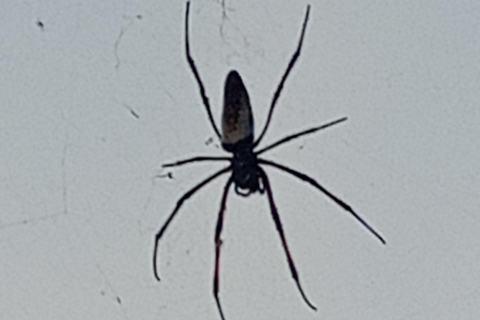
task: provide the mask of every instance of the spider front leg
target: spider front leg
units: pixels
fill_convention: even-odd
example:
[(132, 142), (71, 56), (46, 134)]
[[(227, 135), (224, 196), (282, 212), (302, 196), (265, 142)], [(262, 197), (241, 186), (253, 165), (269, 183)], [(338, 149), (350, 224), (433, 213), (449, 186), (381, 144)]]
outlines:
[(176, 205), (173, 211), (170, 215), (167, 220), (160, 229), (155, 236), (155, 240), (153, 260), (153, 269), (155, 278), (160, 282), (160, 278), (157, 269), (157, 258), (158, 244), (164, 233), (178, 212), (178, 211), (183, 204), (185, 200), (189, 199), (189, 198), (204, 186), (221, 175), (231, 170), (231, 166), (225, 168), (218, 171), (204, 180), (188, 191), (178, 200)]
[(290, 270), (293, 278), (296, 283), (302, 297), (306, 304), (312, 309), (316, 311), (317, 309), (308, 299), (301, 286), (297, 270), (290, 252), (284, 232), (283, 228), (278, 211), (276, 207), (273, 195), (268, 177), (262, 168), (258, 167), (258, 171), (259, 171), (264, 188), (267, 194), (272, 216), (281, 239), (282, 244), (286, 255)]
[(218, 295), (219, 291), (219, 281), (220, 259), (220, 253), (222, 242), (221, 237), (221, 233), (223, 229), (224, 216), (229, 189), (233, 181), (233, 177), (230, 177), (225, 186), (221, 202), (220, 209), (216, 226), (215, 237), (215, 268), (214, 275), (213, 292), (220, 315), (222, 320), (226, 320), (225, 319), (221, 305)]

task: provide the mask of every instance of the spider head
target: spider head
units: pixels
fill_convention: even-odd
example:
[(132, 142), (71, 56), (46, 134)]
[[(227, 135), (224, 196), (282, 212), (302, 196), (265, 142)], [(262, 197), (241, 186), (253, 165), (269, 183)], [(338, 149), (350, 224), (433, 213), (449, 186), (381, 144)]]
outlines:
[(237, 144), (233, 153), (232, 164), (232, 175), (235, 186), (235, 192), (242, 196), (247, 196), (258, 191), (263, 194), (263, 189), (260, 185), (260, 176), (258, 172), (258, 165), (256, 156), (253, 152), (251, 143), (246, 145), (242, 148), (242, 144)]

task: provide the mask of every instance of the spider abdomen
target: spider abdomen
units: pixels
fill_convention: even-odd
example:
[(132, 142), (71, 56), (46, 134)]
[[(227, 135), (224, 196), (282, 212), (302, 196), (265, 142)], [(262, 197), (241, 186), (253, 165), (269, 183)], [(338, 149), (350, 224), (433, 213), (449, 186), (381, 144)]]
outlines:
[(240, 76), (237, 71), (231, 70), (228, 75), (225, 83), (223, 112), (222, 117), (222, 146), (226, 151), (233, 152), (240, 146), (250, 146), (253, 144), (254, 132), (254, 125), (252, 112), (249, 97), (246, 89)]

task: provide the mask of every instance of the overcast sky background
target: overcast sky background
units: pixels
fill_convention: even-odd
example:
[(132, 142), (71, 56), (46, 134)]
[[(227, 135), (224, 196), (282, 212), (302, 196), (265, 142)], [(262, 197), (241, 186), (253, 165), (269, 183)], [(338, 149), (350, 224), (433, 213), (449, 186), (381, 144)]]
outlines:
[[(227, 206), (221, 266), (221, 297), (227, 319), (474, 319), (480, 314), (480, 182), (480, 6), (478, 1), (309, 1), (312, 6), (302, 54), (288, 80), (263, 145), (285, 135), (346, 116), (349, 121), (271, 152), (264, 156), (307, 173), (352, 206), (384, 236), (388, 243), (385, 247), (339, 207), (309, 185), (267, 167), (284, 227), (305, 291), (319, 309), (315, 314), (304, 304), (291, 277), (265, 198), (255, 195), (243, 199), (232, 193)], [(212, 295), (214, 252), (214, 229), (225, 177), (218, 179), (185, 204), (160, 245), (159, 265), (162, 282), (155, 282), (152, 270), (153, 237), (182, 194), (222, 165), (215, 163), (161, 171), (160, 164), (196, 155), (224, 155), (209, 123), (184, 52), (185, 1), (1, 1), (0, 14), (0, 319), (220, 319)], [(240, 72), (251, 97), (258, 134), (266, 116), (271, 97), (296, 46), (308, 1), (227, 1), (199, 0), (191, 3), (191, 49), (212, 104), (215, 120), (220, 118), (225, 75), (233, 68)]]

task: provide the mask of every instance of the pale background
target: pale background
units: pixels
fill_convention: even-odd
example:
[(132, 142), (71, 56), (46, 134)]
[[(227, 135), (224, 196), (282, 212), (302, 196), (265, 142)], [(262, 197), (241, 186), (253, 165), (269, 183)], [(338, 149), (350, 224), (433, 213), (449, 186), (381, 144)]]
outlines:
[[(311, 187), (272, 169), (268, 170), (287, 235), (306, 292), (319, 309), (315, 314), (302, 302), (291, 276), (264, 197), (254, 196), (244, 199), (232, 194), (229, 200), (223, 237), (221, 295), (227, 319), (475, 319), (480, 313), (480, 152), (480, 6), (478, 1), (334, 1), (311, 1), (312, 9), (302, 54), (288, 81), (264, 142), (347, 115), (348, 122), (271, 152), (267, 157), (310, 174), (350, 204), (385, 237), (389, 245), (383, 246), (346, 213)], [(223, 155), (207, 119), (195, 82), (184, 58), (184, 1), (29, 1), (1, 1), (0, 10), (0, 319), (220, 319), (212, 295), (214, 227), (225, 176), (204, 189), (185, 205), (162, 241), (160, 259), (162, 282), (154, 281), (151, 263), (154, 235), (182, 193), (222, 165), (200, 164), (173, 170), (160, 170), (161, 163), (196, 155)], [(191, 47), (212, 104), (215, 118), (219, 119), (224, 78), (231, 68), (239, 70), (250, 93), (258, 128), (264, 122), (271, 96), (295, 48), (305, 12), (307, 1), (227, 1), (199, 0), (191, 4)], [(172, 172), (173, 179), (157, 177)]]

